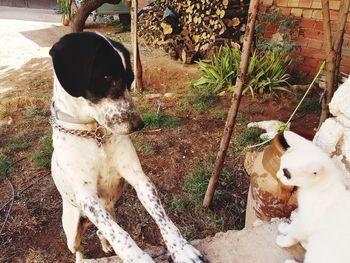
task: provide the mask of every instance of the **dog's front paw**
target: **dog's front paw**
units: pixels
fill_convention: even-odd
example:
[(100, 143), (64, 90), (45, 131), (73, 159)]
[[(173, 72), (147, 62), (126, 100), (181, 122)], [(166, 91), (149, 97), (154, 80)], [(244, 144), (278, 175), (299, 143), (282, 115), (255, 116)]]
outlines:
[(279, 247), (290, 247), (298, 243), (298, 241), (297, 240), (293, 238), (288, 235), (278, 235), (276, 239), (276, 242)]
[(171, 256), (174, 262), (175, 263), (202, 263), (207, 262), (200, 252), (192, 246), (187, 243), (185, 243), (180, 247), (176, 248), (175, 246), (174, 249), (171, 253)]

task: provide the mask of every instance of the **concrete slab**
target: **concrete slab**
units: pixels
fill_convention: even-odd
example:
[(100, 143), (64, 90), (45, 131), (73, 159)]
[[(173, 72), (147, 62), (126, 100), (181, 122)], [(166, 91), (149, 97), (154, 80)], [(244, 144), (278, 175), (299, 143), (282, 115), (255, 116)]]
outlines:
[[(223, 233), (217, 233), (214, 237), (210, 237), (200, 240), (195, 240), (191, 242), (194, 246), (202, 252), (211, 263), (282, 263), (287, 259), (294, 259), (298, 261), (303, 261), (304, 252), (303, 248), (299, 245), (286, 249), (279, 248), (275, 242), (277, 234), (277, 224), (282, 220), (277, 220), (271, 223), (265, 223), (259, 226), (247, 228), (240, 231), (236, 231), (234, 230)], [(146, 250), (154, 259), (156, 263), (165, 263), (169, 262), (166, 258), (166, 251), (162, 248), (157, 247)], [(116, 257), (111, 257), (109, 258), (84, 260), (85, 263), (109, 263), (113, 262), (117, 263), (122, 262)]]

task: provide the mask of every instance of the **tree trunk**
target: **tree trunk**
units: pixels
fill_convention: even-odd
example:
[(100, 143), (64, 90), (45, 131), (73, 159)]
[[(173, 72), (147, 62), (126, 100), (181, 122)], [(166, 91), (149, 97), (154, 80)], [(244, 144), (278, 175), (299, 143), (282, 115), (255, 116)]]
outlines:
[(329, 104), (337, 87), (338, 83), (337, 78), (339, 71), (341, 51), (341, 45), (342, 47), (344, 33), (350, 2), (350, 0), (342, 0), (339, 11), (339, 16), (337, 25), (337, 32), (334, 41), (332, 39), (331, 27), (329, 5), (329, 0), (322, 0), (323, 25), (325, 36), (326, 49), (325, 47), (326, 55), (326, 87), (324, 96), (322, 102), (322, 110), (319, 123), (319, 127), (329, 116)]
[(243, 47), (239, 71), (235, 86), (236, 86), (232, 99), (232, 103), (230, 108), (228, 114), (225, 126), (224, 131), (223, 137), (221, 141), (219, 151), (214, 165), (214, 169), (210, 179), (203, 203), (203, 206), (208, 208), (211, 204), (217, 183), (220, 174), (222, 169), (227, 152), (228, 147), (231, 139), (234, 127), (242, 93), (245, 83), (247, 75), (247, 70), (248, 68), (252, 42), (255, 26), (257, 12), (258, 8), (259, 0), (251, 0), (249, 8), (248, 17), (247, 28), (244, 37)]
[(117, 4), (122, 0), (86, 0), (81, 2), (81, 6), (78, 9), (75, 15), (71, 24), (71, 31), (74, 32), (82, 32), (84, 28), (86, 20), (91, 12), (93, 11), (105, 3)]

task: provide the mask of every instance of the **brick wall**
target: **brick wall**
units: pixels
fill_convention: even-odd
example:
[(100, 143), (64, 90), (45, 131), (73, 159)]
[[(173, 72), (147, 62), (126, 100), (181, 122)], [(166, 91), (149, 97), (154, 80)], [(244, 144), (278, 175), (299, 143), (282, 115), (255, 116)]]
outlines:
[[(321, 0), (262, 0), (259, 10), (267, 13), (271, 7), (278, 8), (284, 15), (293, 15), (301, 19), (300, 26), (297, 33), (297, 42), (300, 46), (300, 49), (294, 54), (304, 58), (304, 62), (299, 66), (298, 64), (298, 69), (312, 75), (316, 73), (321, 63), (325, 59), (323, 26), (322, 19)], [(348, 14), (342, 50), (342, 55), (340, 71), (350, 75), (350, 14)], [(340, 7), (340, 0), (330, 0), (330, 12), (332, 33), (335, 33), (337, 24), (339, 5)], [(265, 35), (265, 37), (269, 37), (273, 34), (274, 27), (272, 26)]]

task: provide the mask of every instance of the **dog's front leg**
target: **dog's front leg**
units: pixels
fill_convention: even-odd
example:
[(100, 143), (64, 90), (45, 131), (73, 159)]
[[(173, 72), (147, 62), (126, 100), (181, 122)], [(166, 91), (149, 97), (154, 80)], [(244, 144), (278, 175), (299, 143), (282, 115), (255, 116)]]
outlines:
[(146, 253), (141, 250), (127, 232), (126, 232), (115, 222), (110, 214), (106, 210), (99, 202), (97, 198), (90, 195), (80, 195), (80, 204), (85, 216), (87, 216), (92, 223), (96, 225), (99, 230), (102, 234), (109, 242), (118, 256), (126, 263), (154, 263), (151, 257)]
[[(148, 212), (156, 222), (160, 230), (172, 258), (175, 263), (198, 263), (203, 262), (203, 257), (199, 251), (194, 248), (184, 239), (175, 225), (166, 214), (162, 206), (155, 187), (149, 179), (143, 172), (138, 158), (134, 148), (130, 140), (127, 139), (122, 141), (118, 148), (116, 155), (116, 161), (119, 174), (123, 177), (133, 186), (137, 193), (139, 199)], [(121, 148), (123, 152), (118, 153)]]

